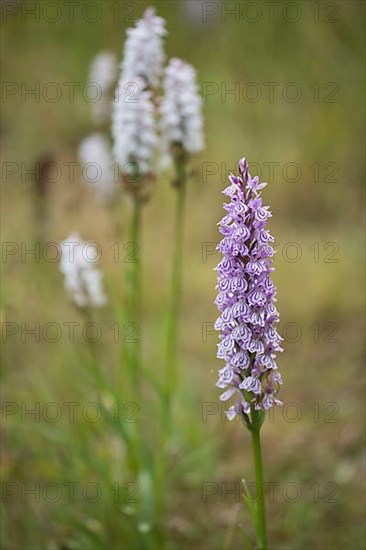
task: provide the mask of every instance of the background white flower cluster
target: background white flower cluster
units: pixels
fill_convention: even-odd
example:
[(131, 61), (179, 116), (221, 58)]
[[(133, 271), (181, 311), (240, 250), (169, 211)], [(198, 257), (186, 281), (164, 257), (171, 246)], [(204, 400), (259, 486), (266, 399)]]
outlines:
[[(164, 72), (163, 67), (165, 59), (163, 47), (163, 40), (166, 33), (164, 19), (155, 15), (154, 9), (149, 8), (134, 28), (128, 30), (123, 60), (121, 66), (121, 73), (115, 100), (112, 131), (114, 142), (113, 152), (122, 172), (126, 171), (126, 167), (130, 161), (136, 163), (140, 174), (154, 173), (156, 157), (162, 154), (164, 161), (159, 163), (160, 168), (169, 164), (172, 144), (179, 143), (189, 153), (196, 153), (203, 149), (204, 142), (203, 137), (202, 104), (196, 82), (196, 72), (192, 66), (176, 58), (172, 58)], [(163, 97), (159, 96), (162, 87)]]
[[(112, 52), (104, 51), (94, 57), (89, 72), (89, 82), (97, 85), (100, 92), (100, 99), (92, 104), (92, 118), (98, 129), (80, 143), (78, 156), (82, 169), (82, 180), (95, 192), (98, 199), (107, 203), (114, 199), (119, 189), (119, 179), (114, 168), (118, 165), (121, 174), (136, 174), (138, 178), (171, 166), (175, 145), (179, 145), (188, 154), (198, 153), (204, 147), (202, 105), (196, 81), (196, 71), (191, 65), (177, 58), (172, 58), (165, 69), (164, 38), (166, 34), (165, 20), (156, 15), (154, 8), (148, 8), (133, 28), (128, 29), (114, 100), (109, 95), (116, 81), (117, 71), (116, 55)], [(101, 279), (95, 267), (79, 260), (73, 265), (63, 257), (61, 269), (65, 276), (65, 287), (77, 306), (102, 305), (106, 302), (101, 289)], [(104, 127), (111, 117), (112, 145)], [(83, 242), (78, 235), (71, 235), (68, 240), (77, 236), (82, 250)]]

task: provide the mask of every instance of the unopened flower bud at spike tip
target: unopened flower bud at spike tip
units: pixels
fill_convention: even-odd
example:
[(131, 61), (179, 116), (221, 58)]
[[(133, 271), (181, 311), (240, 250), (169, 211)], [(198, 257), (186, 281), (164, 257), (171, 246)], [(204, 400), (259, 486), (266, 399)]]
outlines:
[(275, 325), (279, 320), (279, 315), (275, 306), (276, 298), (276, 289), (271, 279), (272, 268), (272, 258), (275, 252), (271, 245), (274, 240), (266, 227), (268, 219), (271, 215), (269, 207), (263, 205), (260, 191), (266, 184), (260, 183), (258, 177), (251, 178), (247, 160), (243, 158), (238, 162), (239, 176), (229, 176), (230, 184), (223, 192), (230, 198), (230, 202), (224, 205), (226, 213), (219, 225), (223, 238), (218, 246), (223, 256), (217, 267), (218, 275), (218, 295), (215, 303), (221, 313), (215, 324), (215, 328), (220, 331), (220, 341), (217, 354), (218, 358), (225, 360), (225, 367), (219, 371), (218, 387), (225, 390), (220, 399), (225, 401), (235, 396), (237, 402), (227, 410), (227, 417), (231, 419), (238, 414), (250, 415), (251, 408), (263, 410), (282, 403), (275, 397), (283, 380), (277, 370), (276, 353), (282, 351), (280, 344), (282, 339), (275, 329)]
[(243, 159), (240, 159), (238, 164), (239, 172), (242, 178), (243, 178), (243, 182), (246, 183), (248, 180), (249, 170), (249, 166), (247, 161), (245, 157), (241, 158)]

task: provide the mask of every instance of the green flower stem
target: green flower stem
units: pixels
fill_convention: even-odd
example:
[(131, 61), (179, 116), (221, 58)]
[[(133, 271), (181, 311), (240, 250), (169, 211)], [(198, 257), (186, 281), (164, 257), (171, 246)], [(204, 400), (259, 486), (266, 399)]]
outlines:
[(138, 398), (141, 381), (140, 370), (141, 370), (140, 343), (140, 304), (141, 282), (141, 269), (140, 246), (141, 220), (141, 201), (139, 197), (134, 196), (133, 213), (130, 236), (130, 241), (137, 252), (137, 258), (133, 258), (128, 267), (127, 274), (127, 285), (128, 293), (127, 300), (128, 322), (136, 323), (137, 329), (137, 341), (130, 344), (123, 343), (131, 347), (129, 355), (129, 366), (131, 370), (131, 379), (133, 383), (134, 392)]
[(255, 411), (253, 406), (252, 408), (252, 418), (251, 429), (250, 429), (252, 437), (253, 451), (255, 470), (256, 485), (258, 498), (256, 506), (256, 530), (257, 546), (258, 550), (266, 550), (267, 546), (266, 527), (265, 498), (264, 492), (263, 471), (262, 459), (261, 452), (260, 431), (264, 419), (262, 411)]
[[(182, 279), (182, 260), (184, 229), (184, 219), (186, 196), (187, 166), (183, 150), (179, 150), (175, 157), (176, 173), (177, 177), (174, 185), (176, 196), (175, 225), (174, 230), (170, 301), (167, 314), (166, 323), (165, 364), (165, 383), (162, 394), (162, 421), (161, 440), (157, 450), (156, 469), (155, 474), (158, 499), (157, 508), (159, 517), (164, 517), (167, 509), (168, 482), (167, 475), (167, 448), (169, 436), (172, 430), (172, 419), (171, 415), (172, 399), (176, 389), (178, 377), (177, 345), (178, 341), (179, 319), (181, 307)], [(162, 540), (166, 532), (161, 532)]]
[[(123, 387), (118, 388), (118, 394), (129, 402), (135, 402), (141, 412), (141, 372), (140, 343), (140, 303), (141, 281), (140, 243), (141, 223), (141, 212), (142, 202), (138, 195), (134, 193), (132, 216), (128, 241), (125, 245), (125, 250), (132, 251), (129, 255), (130, 260), (125, 266), (125, 294), (124, 307), (117, 312), (118, 318), (124, 328), (133, 323), (137, 328), (136, 341), (126, 342), (122, 338), (120, 342), (120, 356), (122, 364), (123, 380)], [(132, 472), (138, 475), (142, 461), (142, 443), (140, 437), (138, 424), (129, 423), (124, 426), (121, 435), (126, 445), (129, 466)]]
[(175, 226), (174, 232), (172, 273), (170, 302), (167, 323), (166, 347), (165, 368), (166, 373), (167, 409), (168, 415), (170, 415), (171, 405), (172, 398), (176, 389), (178, 377), (178, 369), (177, 352), (179, 321), (181, 306), (182, 282), (182, 260), (183, 248), (184, 226), (184, 216), (185, 208), (187, 172), (185, 160), (181, 154), (176, 160), (176, 169), (177, 173), (176, 188), (176, 203)]

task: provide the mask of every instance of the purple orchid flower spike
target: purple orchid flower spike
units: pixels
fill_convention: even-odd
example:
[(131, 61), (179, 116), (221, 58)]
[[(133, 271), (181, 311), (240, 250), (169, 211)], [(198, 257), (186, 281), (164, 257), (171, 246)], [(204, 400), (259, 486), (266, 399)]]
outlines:
[(218, 276), (216, 305), (221, 313), (214, 326), (220, 333), (217, 357), (225, 361), (224, 367), (220, 369), (217, 385), (223, 392), (219, 399), (224, 402), (234, 398), (236, 402), (225, 412), (230, 421), (239, 416), (251, 432), (257, 489), (259, 496), (255, 508), (251, 506), (252, 500), (247, 486), (243, 480), (243, 497), (255, 516), (257, 546), (258, 550), (266, 550), (266, 522), (264, 496), (263, 470), (261, 454), (260, 431), (267, 409), (282, 404), (276, 395), (283, 380), (277, 369), (276, 354), (281, 351), (281, 338), (275, 328), (279, 315), (276, 308), (276, 288), (271, 279), (274, 250), (272, 246), (274, 240), (266, 226), (271, 214), (268, 206), (263, 206), (260, 191), (268, 184), (260, 182), (259, 177), (250, 177), (248, 161), (243, 157), (238, 164), (239, 176), (229, 175), (230, 184), (223, 192), (231, 201), (223, 205), (226, 213), (219, 224), (223, 237), (217, 248), (222, 252), (222, 258), (217, 266)]
[(267, 221), (271, 214), (268, 206), (263, 206), (260, 191), (267, 183), (261, 183), (258, 177), (251, 178), (247, 160), (243, 157), (238, 164), (239, 176), (229, 175), (230, 185), (222, 192), (231, 199), (224, 207), (227, 213), (219, 224), (223, 238), (218, 246), (223, 256), (217, 267), (218, 275), (218, 294), (216, 303), (221, 313), (215, 325), (220, 332), (220, 340), (217, 356), (225, 361), (225, 367), (219, 371), (219, 378), (217, 386), (225, 390), (220, 399), (225, 401), (235, 396), (236, 401), (227, 412), (227, 416), (231, 419), (238, 415), (243, 415), (249, 419), (251, 410), (264, 410), (281, 403), (276, 396), (279, 387), (283, 382), (277, 370), (276, 353), (282, 351), (280, 344), (282, 339), (274, 327), (280, 318), (275, 306), (276, 298), (276, 288), (271, 280), (272, 266), (272, 258), (275, 252), (272, 246), (274, 239), (266, 228)]

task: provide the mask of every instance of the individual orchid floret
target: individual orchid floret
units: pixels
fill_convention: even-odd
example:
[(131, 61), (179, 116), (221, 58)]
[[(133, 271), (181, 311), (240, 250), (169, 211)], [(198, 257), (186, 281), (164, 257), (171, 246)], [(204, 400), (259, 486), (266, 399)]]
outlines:
[(98, 133), (94, 133), (83, 140), (79, 146), (78, 155), (82, 170), (83, 180), (89, 186), (94, 189), (99, 199), (102, 201), (108, 202), (112, 200), (117, 190), (117, 185), (109, 141), (103, 134)]
[(236, 403), (227, 410), (227, 418), (231, 419), (239, 414), (249, 419), (253, 410), (265, 410), (273, 406), (283, 404), (275, 397), (283, 381), (277, 369), (276, 353), (282, 351), (281, 344), (282, 339), (276, 330), (274, 325), (280, 320), (276, 307), (276, 289), (271, 279), (274, 250), (272, 244), (274, 240), (266, 226), (271, 213), (268, 206), (262, 205), (261, 190), (267, 184), (259, 182), (259, 178), (250, 176), (247, 160), (244, 158), (239, 161), (239, 176), (229, 175), (230, 184), (223, 192), (231, 201), (223, 205), (226, 213), (219, 224), (223, 237), (217, 248), (223, 255), (217, 267), (218, 275), (218, 295), (215, 303), (221, 313), (215, 324), (215, 328), (221, 333), (217, 356), (225, 361), (225, 367), (219, 371), (218, 387), (225, 390), (220, 398), (223, 402), (235, 396)]
[(111, 91), (116, 82), (117, 76), (117, 59), (115, 53), (108, 51), (103, 51), (96, 55), (92, 61), (89, 74), (89, 84), (94, 84), (97, 88), (97, 100), (91, 103), (93, 120), (97, 124), (102, 124), (109, 121), (111, 113), (112, 97)]
[(163, 38), (166, 33), (165, 24), (165, 20), (155, 14), (154, 8), (148, 8), (141, 19), (136, 23), (135, 27), (127, 30), (127, 37), (124, 50), (124, 55), (121, 67), (124, 77), (137, 76), (143, 79), (146, 87), (156, 87), (159, 83), (161, 77), (164, 60)]
[(94, 307), (100, 307), (106, 304), (107, 300), (102, 287), (102, 274), (95, 266), (95, 260), (97, 256), (97, 251), (95, 245), (93, 250), (93, 245), (83, 241), (78, 233), (73, 233), (65, 240), (60, 243), (62, 253), (60, 264), (60, 269), (65, 278), (65, 288), (71, 299), (79, 308)]
[(181, 146), (187, 153), (192, 154), (196, 153), (202, 150), (204, 146), (202, 110), (202, 102), (196, 81), (196, 72), (193, 66), (177, 58), (172, 58), (168, 66), (165, 71), (164, 84), (164, 96), (162, 99), (160, 107), (163, 150), (169, 153), (175, 145)]
[(114, 140), (113, 153), (115, 159), (118, 163), (122, 173), (130, 174), (134, 172), (140, 175), (145, 175), (153, 171), (153, 163), (158, 141), (156, 129), (154, 107), (151, 92), (145, 89), (143, 80), (139, 77), (132, 80), (121, 79), (116, 91), (112, 128), (112, 132)]

